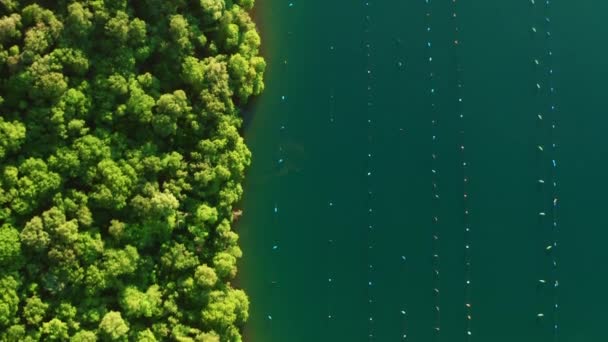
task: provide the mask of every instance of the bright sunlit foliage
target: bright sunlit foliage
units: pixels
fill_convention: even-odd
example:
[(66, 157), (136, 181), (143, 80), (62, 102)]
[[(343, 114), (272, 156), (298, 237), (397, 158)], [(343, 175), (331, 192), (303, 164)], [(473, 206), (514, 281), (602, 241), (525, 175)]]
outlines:
[(229, 284), (236, 274), (236, 260), (241, 257), (237, 236), (231, 228), (233, 206), (242, 194), (241, 181), (252, 156), (241, 138), (239, 109), (262, 91), (265, 62), (259, 55), (260, 38), (248, 13), (254, 0), (72, 0), (46, 1), (0, 0), (0, 340), (5, 341), (220, 341), (241, 341), (239, 329), (248, 317), (248, 298)]

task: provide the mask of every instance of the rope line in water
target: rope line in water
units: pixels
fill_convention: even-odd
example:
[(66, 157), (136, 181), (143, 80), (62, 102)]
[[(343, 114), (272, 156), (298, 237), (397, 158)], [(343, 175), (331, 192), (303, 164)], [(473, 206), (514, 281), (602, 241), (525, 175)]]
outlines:
[[(408, 319), (407, 300), (404, 296), (403, 302), (402, 300), (399, 311), (394, 314), (399, 315), (402, 322), (400, 337), (401, 341), (406, 341), (408, 338)], [(404, 57), (400, 50), (402, 46), (402, 40), (399, 36), (395, 38), (396, 57), (395, 66), (397, 74), (403, 73), (405, 69)], [(398, 256), (400, 261), (403, 274), (407, 274), (407, 259), (404, 250), (403, 253)], [(406, 134), (405, 133), (404, 127), (399, 127), (398, 130), (400, 135)], [(407, 286), (407, 280), (405, 284)]]
[(372, 261), (374, 242), (374, 215), (373, 200), (374, 196), (372, 187), (373, 169), (372, 133), (373, 115), (373, 68), (371, 58), (371, 54), (372, 48), (370, 36), (371, 24), (370, 8), (372, 4), (370, 1), (364, 1), (364, 12), (365, 16), (364, 21), (363, 47), (365, 64), (366, 90), (366, 105), (365, 105), (368, 146), (367, 154), (365, 157), (366, 162), (365, 173), (367, 193), (367, 216), (365, 229), (367, 237), (366, 255), (367, 265), (367, 286), (368, 316), (368, 340), (372, 341), (375, 337), (375, 328), (374, 319), (375, 307), (374, 288), (375, 284), (374, 280), (375, 266)]
[[(335, 309), (333, 300), (336, 293), (334, 286), (335, 280), (335, 266), (333, 262), (336, 256), (335, 243), (335, 231), (332, 229), (328, 229), (327, 252), (327, 284), (328, 290), (327, 294), (328, 298), (326, 316), (328, 323), (328, 328), (335, 317)], [(334, 84), (332, 79), (329, 91), (328, 114), (328, 124), (332, 133), (330, 136), (336, 136), (335, 131), (335, 113), (336, 109)], [(333, 199), (329, 197), (328, 206), (328, 217), (336, 218), (335, 209), (335, 204)], [(329, 50), (331, 56), (332, 68), (336, 66), (335, 53), (334, 55), (335, 49), (334, 45), (330, 45)], [(336, 220), (329, 221), (335, 224)]]
[[(538, 30), (536, 24), (537, 10), (535, 1), (531, 0), (533, 20), (530, 31), (533, 38), (533, 48), (534, 83), (534, 87), (536, 95), (534, 109), (535, 120), (537, 121), (537, 129), (535, 145), (535, 149), (537, 156), (537, 179), (536, 181), (539, 192), (538, 203), (538, 223), (543, 238), (546, 225), (545, 219), (546, 215), (546, 209), (545, 205), (546, 193), (544, 168), (545, 162), (545, 141), (544, 137), (545, 121), (546, 116), (543, 112), (544, 109), (542, 92), (543, 88), (543, 70), (542, 66), (545, 62), (538, 52), (543, 49), (538, 46), (537, 37)], [(545, 274), (541, 274), (538, 280), (538, 298), (536, 319), (540, 323), (545, 316), (544, 311), (543, 298), (546, 282)], [(543, 248), (548, 245), (546, 241), (542, 241)]]
[[(534, 59), (534, 63), (538, 70), (536, 86), (541, 110), (538, 117), (541, 134), (537, 148), (540, 156), (539, 160), (541, 170), (548, 169), (548, 183), (541, 176), (540, 181), (542, 206), (539, 214), (543, 233), (547, 236), (543, 247), (547, 255), (550, 269), (548, 281), (543, 278), (539, 279), (539, 288), (541, 294), (548, 293), (551, 299), (551, 308), (546, 312), (551, 312), (551, 341), (558, 342), (559, 333), (559, 305), (558, 290), (559, 284), (557, 254), (558, 250), (558, 203), (559, 195), (557, 173), (557, 144), (556, 140), (557, 114), (556, 93), (554, 83), (554, 74), (550, 10), (551, 4), (550, 0), (545, 0), (541, 15), (544, 28), (544, 44), (537, 39), (539, 31), (536, 27), (539, 15), (535, 13), (535, 24), (531, 27), (536, 43), (541, 46), (543, 58)], [(545, 318), (545, 311), (542, 307), (537, 314), (537, 318), (541, 323)], [(536, 10), (536, 1), (531, 0), (532, 8)], [(548, 138), (543, 138), (546, 131)], [(545, 122), (549, 122), (548, 128)], [(546, 235), (545, 231), (550, 231)]]
[[(328, 298), (326, 315), (328, 328), (332, 325), (332, 323), (335, 318), (335, 306), (333, 300), (336, 292), (334, 287), (335, 277), (335, 266), (332, 262), (335, 258), (335, 249), (334, 245), (335, 241), (332, 233), (328, 233), (329, 237), (330, 237), (327, 241), (327, 292)], [(335, 203), (331, 200), (328, 202), (329, 214), (330, 215), (335, 217), (334, 208)]]
[[(271, 249), (272, 259), (275, 260), (280, 260), (280, 240), (278, 232), (281, 230), (280, 225), (281, 225), (280, 216), (279, 200), (280, 196), (277, 195), (272, 210), (273, 217), (272, 222), (274, 228), (275, 228), (273, 236), (271, 238), (271, 245), (268, 247)], [(281, 124), (279, 128), (280, 132), (278, 150), (278, 165), (282, 164), (286, 157), (283, 147), (283, 137), (285, 129), (285, 125)], [(278, 289), (279, 283), (277, 279), (279, 271), (275, 262), (272, 262), (273, 267), (272, 268), (273, 272), (269, 284), (274, 293)], [(267, 313), (267, 319), (271, 324), (270, 332), (271, 337), (273, 331), (272, 326), (273, 316), (271, 307), (271, 311)], [(282, 96), (281, 101), (285, 103), (285, 96)]]
[[(273, 234), (270, 238), (270, 244), (268, 247), (271, 251), (272, 260), (280, 260), (281, 248), (280, 234), (281, 228), (279, 195), (275, 194), (276, 197), (272, 209), (272, 227), (275, 228)], [(287, 155), (284, 149), (285, 136), (287, 133), (287, 129), (286, 125), (287, 117), (284, 115), (281, 119), (278, 129), (279, 133), (276, 164), (273, 165), (273, 168), (280, 168), (285, 162)], [(279, 271), (276, 262), (271, 262), (271, 278), (269, 282), (270, 287), (275, 293), (280, 285), (278, 280)], [(280, 108), (285, 108), (280, 112), (288, 114), (287, 102), (288, 104), (288, 94), (282, 93), (278, 99)], [(269, 325), (269, 335), (271, 340), (274, 329), (272, 329), (273, 321), (277, 317), (273, 317), (273, 308), (266, 313), (266, 319)], [(288, 56), (283, 56), (281, 66), (284, 72), (288, 72)], [(294, 3), (288, 3), (289, 10), (291, 10)], [(287, 31), (288, 38), (291, 38), (292, 31)]]
[(440, 284), (440, 223), (439, 210), (440, 192), (438, 176), (438, 120), (436, 100), (435, 77), (433, 60), (432, 39), (432, 7), (431, 0), (425, 0), (426, 5), (425, 20), (425, 28), (427, 36), (426, 47), (426, 60), (428, 64), (429, 96), (429, 114), (431, 121), (431, 168), (432, 202), (431, 213), (432, 253), (433, 289), (434, 305), (433, 309), (434, 315), (433, 329), (435, 342), (440, 339), (441, 327), (441, 307)]
[(472, 319), (473, 315), (471, 274), (472, 270), (471, 242), (472, 244), (469, 199), (470, 201), (469, 184), (470, 181), (468, 168), (469, 166), (465, 148), (466, 140), (465, 128), (466, 126), (464, 110), (463, 86), (464, 88), (463, 70), (460, 53), (462, 41), (460, 37), (460, 31), (457, 0), (452, 0), (452, 10), (451, 15), (454, 27), (454, 34), (452, 43), (455, 58), (456, 72), (456, 93), (454, 105), (459, 124), (459, 132), (458, 136), (459, 142), (458, 148), (460, 156), (460, 160), (462, 173), (463, 209), (464, 241), (464, 271), (465, 275), (464, 292), (465, 324), (465, 341), (471, 341), (472, 335)]
[[(272, 209), (273, 217), (272, 222), (275, 229), (273, 236), (271, 238), (271, 244), (269, 247), (271, 250), (273, 260), (280, 260), (280, 245), (279, 236), (277, 232), (280, 231), (280, 227), (281, 223), (280, 219), (279, 200), (280, 196), (277, 195)], [(277, 166), (280, 167), (286, 158), (286, 154), (283, 148), (283, 137), (286, 130), (285, 124), (281, 123), (279, 127), (280, 134), (279, 134)], [(273, 262), (274, 267), (273, 268), (272, 277), (270, 281), (270, 285), (272, 289), (276, 289), (279, 285), (277, 280), (278, 274), (276, 263)], [(286, 100), (286, 96), (282, 94), (280, 102), (284, 107)], [(269, 312), (266, 317), (268, 321), (272, 321), (274, 316)]]
[(558, 252), (557, 248), (558, 244), (558, 199), (557, 158), (557, 145), (556, 136), (557, 122), (556, 113), (557, 109), (556, 96), (554, 81), (554, 56), (552, 48), (551, 18), (550, 16), (551, 4), (550, 0), (545, 0), (545, 15), (547, 47), (546, 55), (548, 71), (547, 69), (549, 92), (548, 96), (549, 100), (549, 110), (551, 122), (550, 137), (551, 151), (550, 174), (552, 186), (551, 213), (552, 225), (551, 229), (554, 249), (551, 254), (552, 259), (553, 305), (553, 341), (558, 342), (559, 316), (559, 300), (558, 296), (559, 278), (557, 264)]
[(557, 119), (557, 109), (556, 94), (554, 82), (554, 54), (552, 48), (551, 17), (551, 0), (544, 0), (543, 21), (545, 29), (545, 43), (544, 50), (546, 65), (544, 72), (546, 79), (547, 86), (545, 91), (547, 99), (545, 104), (550, 124), (548, 142), (550, 145), (547, 161), (549, 164), (549, 178), (551, 187), (549, 191), (550, 195), (550, 244), (551, 248), (549, 252), (551, 267), (552, 316), (552, 341), (558, 341), (559, 317), (559, 305), (558, 290), (559, 284), (557, 255), (558, 251), (558, 195), (557, 162), (558, 147), (556, 139)]

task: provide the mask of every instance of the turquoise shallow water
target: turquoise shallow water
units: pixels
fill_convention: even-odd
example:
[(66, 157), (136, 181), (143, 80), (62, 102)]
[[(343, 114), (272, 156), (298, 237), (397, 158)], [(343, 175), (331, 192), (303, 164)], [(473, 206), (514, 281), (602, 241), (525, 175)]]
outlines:
[[(538, 141), (548, 142), (548, 131), (540, 129), (536, 117), (541, 99), (533, 87), (540, 77), (531, 60), (545, 51), (542, 36), (533, 38), (531, 26), (542, 27), (543, 13), (533, 11), (529, 1), (459, 1), (458, 10), (464, 87), (462, 91), (470, 198), (471, 239), (465, 240), (463, 220), (463, 186), (458, 132), (461, 126), (453, 103), (457, 96), (451, 1), (432, 3), (432, 50), (437, 93), (438, 144), (432, 145), (425, 21), (425, 1), (373, 2), (367, 8), (360, 2), (307, 0), (299, 1), (257, 0), (258, 14), (268, 63), (267, 88), (247, 120), (246, 139), (255, 157), (246, 182), (243, 217), (238, 227), (245, 256), (240, 263), (239, 283), (251, 296), (251, 317), (245, 331), (248, 341), (365, 341), (372, 332), (376, 341), (400, 341), (405, 331), (409, 341), (466, 341), (464, 244), (471, 243), (471, 341), (553, 341), (552, 297), (546, 288), (538, 287), (538, 279), (551, 279), (551, 261), (544, 249), (552, 235), (537, 213), (551, 201), (539, 191), (538, 179), (548, 175), (548, 164), (539, 164)], [(603, 15), (608, 9), (608, 2), (585, 0), (575, 2), (553, 1), (551, 12), (558, 126), (556, 131), (559, 190), (559, 341), (604, 341), (608, 275), (603, 266), (608, 260), (605, 202), (608, 145), (603, 142), (608, 122), (604, 115), (608, 51), (601, 43), (606, 31)], [(434, 310), (431, 217), (440, 215), (441, 293), (441, 334), (438, 340), (433, 328), (437, 323)], [(433, 151), (439, 155), (437, 167), (441, 198), (437, 211), (431, 206), (431, 157)], [(364, 37), (371, 43), (371, 81), (365, 75)], [(368, 151), (373, 151), (373, 177), (366, 177)], [(374, 207), (372, 235), (367, 229), (368, 207)], [(373, 106), (367, 109), (366, 86), (372, 86)], [(363, 35), (365, 15), (370, 15), (370, 36)]]

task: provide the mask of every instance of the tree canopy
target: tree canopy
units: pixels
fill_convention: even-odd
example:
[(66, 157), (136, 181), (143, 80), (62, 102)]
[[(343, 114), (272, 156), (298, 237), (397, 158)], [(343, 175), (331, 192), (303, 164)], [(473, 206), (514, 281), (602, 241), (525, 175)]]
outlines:
[(248, 13), (253, 8), (254, 0), (69, 0), (50, 1), (0, 0), (0, 341), (241, 341), (240, 328), (247, 320), (249, 302), (244, 292), (231, 287), (241, 253), (233, 224), (233, 207), (242, 195), (242, 179), (252, 157), (239, 132), (242, 122), (239, 111), (264, 90), (263, 75), (267, 64), (259, 54), (260, 38)]

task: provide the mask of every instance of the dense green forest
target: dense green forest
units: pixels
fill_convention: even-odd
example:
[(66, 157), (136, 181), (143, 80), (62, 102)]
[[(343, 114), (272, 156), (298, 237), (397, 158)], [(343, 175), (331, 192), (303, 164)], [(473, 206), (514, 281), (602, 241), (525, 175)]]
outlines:
[(242, 253), (237, 244), (238, 236), (232, 228), (236, 203), (242, 195), (241, 181), (252, 156), (239, 133), (241, 125), (240, 108), (263, 90), (264, 59), (259, 56), (260, 38), (248, 13), (255, 0), (0, 0), (0, 341), (241, 341), (240, 328), (248, 317), (248, 299), (244, 292), (231, 286)]

